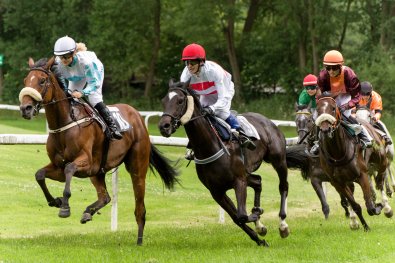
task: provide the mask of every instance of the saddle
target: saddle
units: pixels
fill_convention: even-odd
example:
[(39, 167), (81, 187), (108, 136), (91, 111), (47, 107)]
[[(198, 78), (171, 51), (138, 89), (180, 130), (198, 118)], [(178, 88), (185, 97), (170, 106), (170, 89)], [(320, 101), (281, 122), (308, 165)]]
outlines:
[[(129, 130), (131, 125), (123, 118), (121, 113), (118, 108), (114, 107), (107, 106), (119, 131), (122, 132)], [(106, 129), (107, 131), (107, 125), (104, 120), (102, 116), (98, 113), (96, 109), (94, 109), (91, 105), (84, 101), (78, 101), (82, 104), (86, 112), (93, 118), (98, 122), (102, 129), (103, 133), (107, 134)]]
[[(228, 141), (232, 139), (232, 133), (230, 125), (227, 122), (220, 118), (215, 116), (209, 115), (209, 119), (211, 123), (217, 132), (220, 137), (222, 141)], [(245, 135), (255, 140), (259, 140), (261, 138), (260, 137), (255, 127), (243, 116), (237, 115), (236, 117)]]

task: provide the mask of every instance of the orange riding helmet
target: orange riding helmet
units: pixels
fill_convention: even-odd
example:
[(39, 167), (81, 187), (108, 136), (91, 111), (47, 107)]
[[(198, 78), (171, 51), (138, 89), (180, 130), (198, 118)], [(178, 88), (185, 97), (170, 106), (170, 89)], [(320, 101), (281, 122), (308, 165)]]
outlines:
[(345, 62), (344, 61), (342, 54), (339, 51), (335, 50), (331, 50), (327, 52), (324, 57), (323, 62), (324, 65), (341, 65)]

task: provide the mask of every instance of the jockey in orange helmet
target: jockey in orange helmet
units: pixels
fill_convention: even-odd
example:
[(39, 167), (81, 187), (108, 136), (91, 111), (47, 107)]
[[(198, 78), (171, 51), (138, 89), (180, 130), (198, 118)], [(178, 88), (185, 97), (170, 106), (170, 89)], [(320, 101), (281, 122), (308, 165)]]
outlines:
[(185, 63), (185, 67), (181, 75), (180, 80), (182, 82), (186, 82), (190, 79), (190, 86), (200, 97), (200, 102), (205, 113), (208, 114), (214, 115), (226, 121), (230, 125), (231, 129), (240, 133), (242, 141), (242, 145), (252, 150), (257, 146), (246, 136), (244, 134), (237, 119), (230, 111), (232, 99), (235, 92), (231, 74), (225, 70), (215, 62), (206, 60), (206, 53), (204, 49), (200, 44), (193, 43), (186, 46), (183, 50), (182, 55), (182, 59)]
[(373, 116), (371, 118), (371, 122), (373, 126), (379, 129), (381, 135), (384, 139), (387, 145), (393, 144), (390, 138), (389, 133), (384, 123), (380, 120), (382, 115), (383, 106), (382, 105), (382, 98), (377, 92), (373, 90), (372, 83), (365, 81), (361, 83), (361, 98), (359, 102), (359, 106), (364, 106), (370, 110)]
[(351, 116), (351, 109), (357, 105), (360, 99), (360, 92), (361, 86), (358, 77), (350, 67), (344, 65), (344, 60), (342, 54), (336, 50), (330, 50), (324, 55), (323, 62), (325, 68), (321, 70), (317, 81), (321, 93), (328, 91), (337, 95), (335, 99), (338, 107), (339, 107), (345, 120), (352, 124), (358, 124), (362, 130), (358, 135), (364, 147), (371, 147), (373, 139), (364, 126), (360, 125), (356, 119)]

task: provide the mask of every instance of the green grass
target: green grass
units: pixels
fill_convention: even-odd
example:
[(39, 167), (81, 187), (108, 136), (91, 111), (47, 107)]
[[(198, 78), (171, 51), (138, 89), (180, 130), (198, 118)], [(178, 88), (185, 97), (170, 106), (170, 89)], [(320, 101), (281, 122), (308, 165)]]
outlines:
[[(110, 231), (111, 213), (111, 203), (103, 208), (100, 215), (95, 215), (92, 222), (83, 225), (78, 222), (86, 206), (96, 200), (96, 192), (88, 179), (73, 178), (71, 186), (72, 196), (70, 200), (71, 216), (65, 219), (57, 217), (58, 209), (48, 207), (41, 190), (35, 180), (34, 175), (37, 170), (48, 163), (45, 145), (0, 145), (0, 262), (265, 262), (392, 262), (395, 255), (393, 234), (394, 222), (383, 215), (372, 217), (367, 215), (360, 189), (356, 186), (356, 197), (363, 208), (364, 217), (371, 228), (371, 232), (351, 231), (348, 226), (349, 220), (344, 217), (338, 193), (328, 184), (328, 201), (331, 209), (330, 218), (325, 220), (317, 197), (310, 184), (302, 179), (298, 171), (290, 170), (289, 175), (288, 222), (291, 232), (289, 238), (283, 239), (278, 234), (278, 216), (279, 204), (278, 179), (270, 165), (264, 164), (257, 172), (262, 176), (263, 188), (261, 202), (265, 212), (260, 219), (268, 228), (268, 233), (265, 239), (271, 244), (269, 248), (259, 247), (225, 215), (225, 224), (218, 223), (218, 206), (196, 176), (194, 164), (186, 168), (186, 162), (182, 160), (182, 186), (177, 186), (174, 191), (165, 190), (159, 177), (152, 174), (147, 175), (146, 199), (147, 219), (145, 229), (143, 247), (136, 246), (137, 228), (133, 215), (134, 203), (131, 180), (122, 165), (119, 172), (118, 232)], [(30, 129), (33, 121), (15, 120), (12, 126), (5, 125), (2, 118), (0, 133), (13, 133), (21, 129)], [(177, 147), (160, 147), (161, 151), (172, 160), (182, 158), (185, 149)], [(47, 180), (48, 187), (55, 196), (61, 196), (64, 187), (63, 183)], [(253, 193), (249, 189), (247, 209), (251, 209)], [(151, 134), (158, 135), (155, 122), (150, 125)], [(112, 194), (110, 173), (106, 179), (110, 194)], [(40, 126), (34, 128), (25, 133), (39, 133)], [(390, 199), (390, 205), (395, 208), (394, 200)], [(229, 190), (229, 195), (234, 198), (233, 192)], [(182, 135), (182, 128), (177, 136)]]

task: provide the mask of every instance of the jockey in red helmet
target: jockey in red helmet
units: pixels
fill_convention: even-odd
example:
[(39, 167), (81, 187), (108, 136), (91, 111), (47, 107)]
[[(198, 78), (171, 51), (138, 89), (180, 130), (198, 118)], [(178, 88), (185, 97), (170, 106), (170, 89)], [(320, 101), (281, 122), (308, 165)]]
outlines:
[[(180, 78), (181, 82), (186, 82), (190, 79), (190, 86), (200, 97), (200, 101), (204, 112), (214, 115), (226, 121), (230, 125), (232, 129), (238, 132), (242, 135), (241, 127), (237, 119), (230, 111), (232, 99), (235, 92), (234, 85), (231, 74), (225, 70), (215, 62), (206, 60), (206, 53), (204, 49), (200, 44), (193, 43), (186, 46), (183, 50), (182, 55), (182, 59), (185, 63), (185, 67)], [(255, 149), (255, 144), (247, 137), (243, 135), (243, 139), (240, 137), (243, 141), (243, 145), (250, 149)]]

